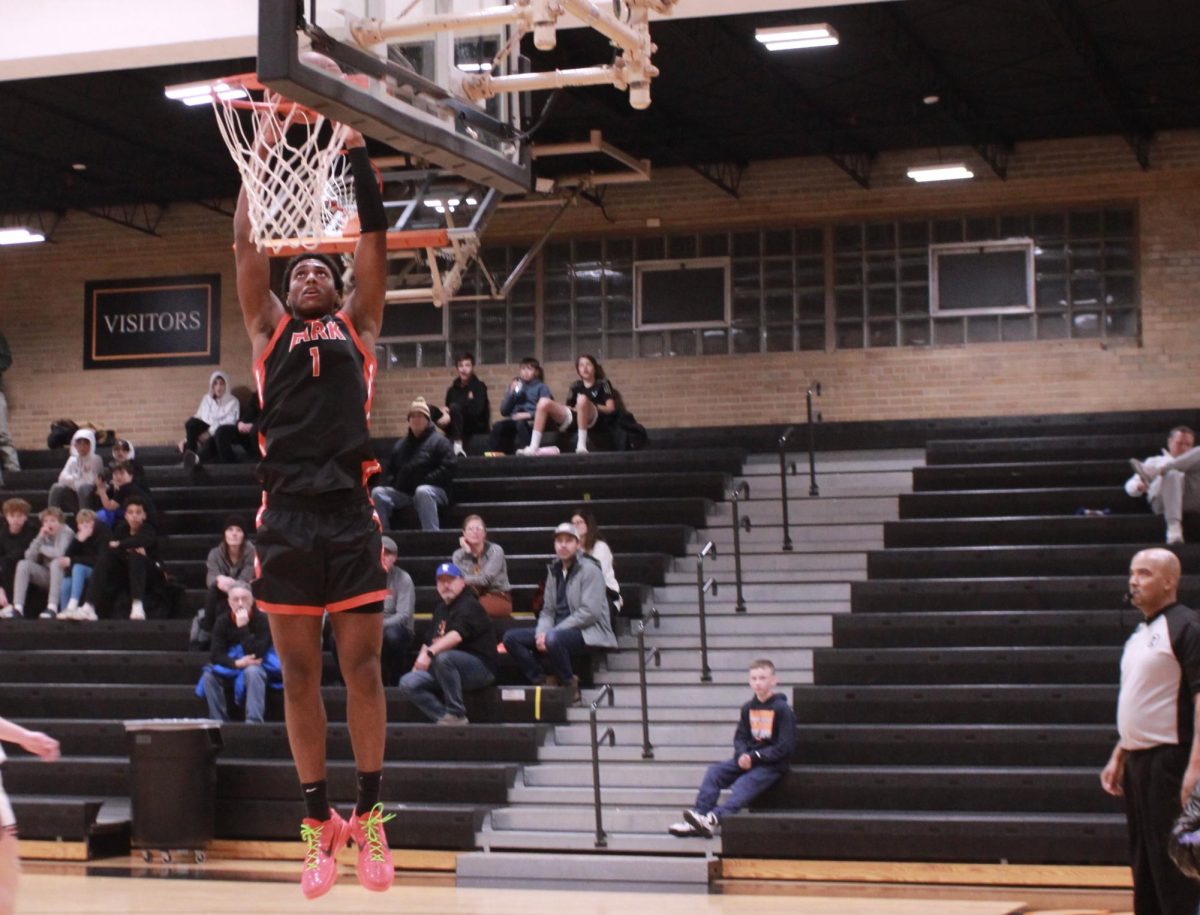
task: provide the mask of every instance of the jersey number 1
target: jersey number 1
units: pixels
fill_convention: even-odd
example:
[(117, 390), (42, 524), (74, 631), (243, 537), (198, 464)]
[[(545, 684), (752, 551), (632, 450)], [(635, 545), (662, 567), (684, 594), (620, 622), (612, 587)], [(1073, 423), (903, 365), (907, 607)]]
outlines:
[(312, 373), (313, 377), (319, 377), (320, 373), (320, 352), (318, 346), (312, 346), (309, 351), (312, 359)]

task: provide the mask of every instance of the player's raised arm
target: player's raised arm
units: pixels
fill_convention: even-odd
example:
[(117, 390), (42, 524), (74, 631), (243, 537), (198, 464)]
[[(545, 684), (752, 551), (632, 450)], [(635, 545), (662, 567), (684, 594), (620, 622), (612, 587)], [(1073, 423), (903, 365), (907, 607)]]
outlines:
[[(247, 191), (244, 183), (238, 197), (233, 223), (234, 231), (234, 248), (237, 276), (237, 291), (245, 325), (256, 352), (267, 343), (283, 312), (283, 307), (270, 288), (270, 258), (257, 248), (251, 237), (252, 232)], [(255, 139), (255, 154), (265, 157), (278, 137), (278, 128), (273, 118), (265, 116), (259, 121)]]
[(380, 331), (386, 290), (387, 260), (386, 236), (388, 225), (379, 185), (369, 159), (362, 135), (352, 130), (344, 144), (353, 175), (360, 232), (354, 255), (354, 289), (346, 303), (345, 310), (356, 331), (367, 346), (372, 346)]

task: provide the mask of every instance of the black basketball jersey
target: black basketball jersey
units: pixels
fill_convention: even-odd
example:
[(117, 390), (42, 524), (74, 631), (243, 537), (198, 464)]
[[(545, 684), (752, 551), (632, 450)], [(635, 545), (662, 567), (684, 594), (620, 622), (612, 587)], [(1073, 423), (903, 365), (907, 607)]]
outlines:
[(295, 495), (323, 494), (341, 491), (364, 491), (367, 479), (380, 469), (369, 442), (369, 422), (376, 366), (375, 354), (367, 351), (347, 319), (340, 313), (316, 319), (283, 316), (254, 368), (261, 411), (258, 424), (259, 445), (263, 457), (257, 468), (258, 477), (267, 493)]

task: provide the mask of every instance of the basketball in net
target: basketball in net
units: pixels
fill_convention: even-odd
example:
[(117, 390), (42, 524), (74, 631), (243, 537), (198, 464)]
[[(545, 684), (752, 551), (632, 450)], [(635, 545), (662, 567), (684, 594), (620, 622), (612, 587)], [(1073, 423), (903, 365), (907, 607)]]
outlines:
[[(224, 80), (228, 85), (245, 91), (213, 92), (212, 102), (221, 135), (240, 173), (247, 198), (252, 240), (258, 248), (277, 252), (283, 248), (319, 249), (324, 242), (341, 238), (356, 215), (353, 181), (343, 151), (349, 128), (264, 87), (252, 75)], [(341, 74), (327, 57), (320, 65)]]

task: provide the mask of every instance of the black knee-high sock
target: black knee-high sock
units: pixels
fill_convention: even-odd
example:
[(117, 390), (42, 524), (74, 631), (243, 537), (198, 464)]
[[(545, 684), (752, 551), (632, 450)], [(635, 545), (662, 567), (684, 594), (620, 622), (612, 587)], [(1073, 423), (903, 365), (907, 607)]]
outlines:
[(382, 771), (374, 772), (357, 772), (357, 779), (358, 797), (355, 809), (356, 815), (363, 815), (372, 809), (380, 800)]
[(313, 783), (302, 784), (302, 788), (307, 817), (323, 822), (330, 818), (331, 811), (327, 795), (327, 783), (324, 779)]

